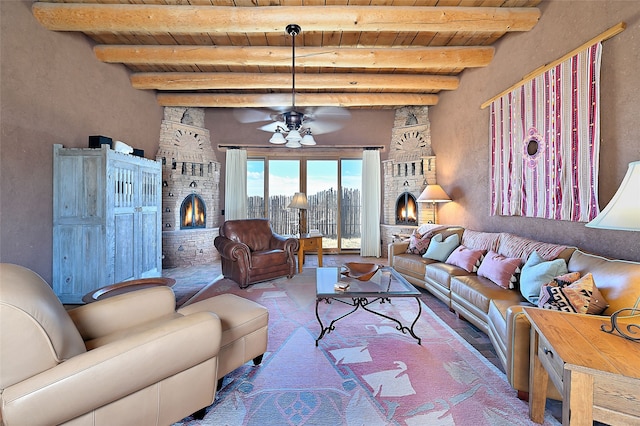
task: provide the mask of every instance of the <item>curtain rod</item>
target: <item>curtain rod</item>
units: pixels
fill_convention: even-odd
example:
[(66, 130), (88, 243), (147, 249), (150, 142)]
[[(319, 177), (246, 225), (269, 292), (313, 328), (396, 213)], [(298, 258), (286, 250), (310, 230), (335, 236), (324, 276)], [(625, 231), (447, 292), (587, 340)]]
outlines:
[(609, 39), (623, 31), (626, 27), (626, 23), (620, 21), (620, 23), (612, 27), (556, 60), (540, 67), (528, 74), (521, 80), (517, 83), (493, 97), (481, 105), (481, 109), (485, 109), (487, 107), (493, 102), (508, 93), (556, 66), (596, 43)]
[[(277, 149), (289, 151), (295, 151), (299, 152), (301, 148), (294, 148), (278, 147), (272, 144), (266, 145), (242, 144), (218, 144), (218, 150), (239, 149), (245, 149), (249, 150), (258, 149)], [(317, 145), (313, 148), (307, 148), (307, 150), (321, 150), (325, 149), (340, 150), (379, 150), (384, 151), (385, 147), (382, 145)]]

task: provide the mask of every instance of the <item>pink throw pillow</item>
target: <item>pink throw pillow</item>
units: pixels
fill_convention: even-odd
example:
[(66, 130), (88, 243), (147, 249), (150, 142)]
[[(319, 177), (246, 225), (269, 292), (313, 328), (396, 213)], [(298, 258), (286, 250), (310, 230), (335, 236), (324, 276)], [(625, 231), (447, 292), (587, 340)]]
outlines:
[(476, 250), (470, 249), (462, 245), (460, 245), (450, 254), (446, 261), (446, 263), (457, 266), (469, 272), (477, 272), (479, 266), (480, 266), (482, 257), (485, 251), (481, 250)]
[(489, 279), (498, 285), (506, 289), (513, 289), (517, 280), (515, 274), (519, 272), (522, 261), (520, 258), (508, 258), (493, 251), (489, 251), (482, 261), (482, 262), (477, 272), (477, 276), (481, 276)]

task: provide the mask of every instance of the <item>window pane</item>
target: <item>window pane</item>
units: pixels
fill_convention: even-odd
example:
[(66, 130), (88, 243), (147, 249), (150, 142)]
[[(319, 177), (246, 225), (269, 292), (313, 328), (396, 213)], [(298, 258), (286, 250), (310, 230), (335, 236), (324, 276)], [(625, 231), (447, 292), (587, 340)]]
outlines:
[(299, 209), (288, 209), (287, 207), (292, 200), (295, 193), (300, 191), (300, 160), (269, 160), (268, 166), (269, 210), (268, 214), (272, 227), (276, 233), (283, 234), (295, 234), (299, 232)]
[(307, 220), (309, 229), (318, 229), (323, 235), (323, 248), (338, 248), (337, 226), (338, 216), (338, 202), (337, 198), (338, 178), (338, 164), (337, 160), (307, 160), (307, 192), (309, 203), (309, 209), (307, 212)]
[(264, 190), (264, 171), (265, 163), (264, 159), (247, 159), (247, 185), (248, 207), (248, 218), (266, 218)]
[(342, 186), (341, 197), (341, 239), (340, 243), (341, 249), (359, 249), (361, 241), (361, 191), (362, 169), (362, 160), (358, 159), (351, 159), (347, 160), (341, 160), (341, 182)]

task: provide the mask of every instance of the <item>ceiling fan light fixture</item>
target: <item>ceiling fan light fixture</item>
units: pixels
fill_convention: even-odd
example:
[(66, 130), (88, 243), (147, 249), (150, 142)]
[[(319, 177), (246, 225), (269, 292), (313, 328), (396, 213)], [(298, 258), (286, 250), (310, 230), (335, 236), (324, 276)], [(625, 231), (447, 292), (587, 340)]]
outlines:
[(286, 142), (285, 147), (290, 148), (300, 148), (301, 146), (300, 142), (296, 140), (291, 140)]
[(276, 131), (270, 139), (269, 142), (273, 144), (279, 144), (277, 145), (284, 144), (287, 142), (282, 133), (278, 130), (279, 131)]
[(294, 142), (298, 143), (301, 141), (302, 137), (300, 133), (297, 129), (294, 129), (290, 131), (289, 132), (285, 139), (286, 139), (287, 142)]
[(311, 133), (309, 132), (310, 133), (306, 133), (302, 138), (300, 142), (301, 145), (306, 146), (311, 146), (316, 145), (316, 142)]

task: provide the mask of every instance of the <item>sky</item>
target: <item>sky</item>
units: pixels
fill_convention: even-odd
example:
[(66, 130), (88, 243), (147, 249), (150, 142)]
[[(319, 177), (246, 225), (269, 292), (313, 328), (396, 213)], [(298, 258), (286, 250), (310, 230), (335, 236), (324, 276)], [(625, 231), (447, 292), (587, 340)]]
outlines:
[[(299, 190), (299, 160), (270, 160), (270, 171), (271, 177), (270, 186), (270, 195), (292, 195)], [(308, 184), (307, 195), (312, 195), (318, 192), (332, 188), (337, 189), (337, 172), (338, 162), (334, 160), (308, 160), (307, 167)], [(247, 184), (247, 192), (249, 196), (263, 195), (264, 170), (262, 161), (253, 161), (249, 160), (247, 164), (248, 179)], [(361, 188), (361, 180), (362, 160), (342, 160), (343, 171), (342, 182), (343, 187), (356, 188)]]

